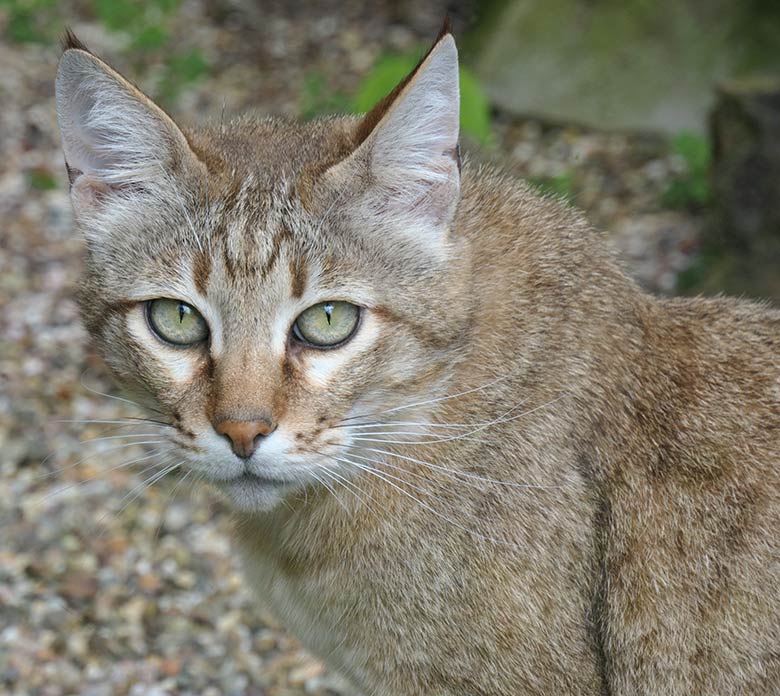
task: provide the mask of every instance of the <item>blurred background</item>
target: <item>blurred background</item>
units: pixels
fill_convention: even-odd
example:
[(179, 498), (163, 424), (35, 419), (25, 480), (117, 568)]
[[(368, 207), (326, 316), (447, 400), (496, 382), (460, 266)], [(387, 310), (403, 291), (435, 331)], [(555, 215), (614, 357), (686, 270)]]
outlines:
[(631, 275), (655, 293), (729, 293), (780, 300), (780, 3), (770, 0), (496, 0), (488, 2), (252, 2), (248, 0), (0, 0), (0, 550), (0, 692), (16, 695), (105, 694), (290, 695), (343, 693), (337, 680), (255, 607), (241, 581), (224, 512), (212, 494), (171, 477), (155, 481), (148, 453), (159, 435), (145, 426), (126, 426), (137, 411), (113, 388), (102, 367), (89, 353), (73, 301), (83, 244), (72, 232), (65, 172), (59, 147), (53, 96), (59, 38), (65, 25), (186, 125), (249, 110), (305, 118), (336, 112), (365, 111), (407, 72), (436, 35), (447, 11), (453, 20), (462, 56), (463, 138), (472, 157), (495, 162), (582, 210), (617, 246)]

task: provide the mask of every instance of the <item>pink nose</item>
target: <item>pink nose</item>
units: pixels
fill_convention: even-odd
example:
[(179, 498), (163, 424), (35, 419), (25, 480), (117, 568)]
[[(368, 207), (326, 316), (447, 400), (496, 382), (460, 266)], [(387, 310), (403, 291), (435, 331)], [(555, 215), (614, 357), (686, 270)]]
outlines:
[(225, 420), (218, 422), (215, 426), (216, 431), (230, 440), (232, 449), (237, 456), (246, 459), (252, 456), (261, 438), (271, 434), (275, 429), (277, 425), (265, 419), (254, 421), (239, 421)]

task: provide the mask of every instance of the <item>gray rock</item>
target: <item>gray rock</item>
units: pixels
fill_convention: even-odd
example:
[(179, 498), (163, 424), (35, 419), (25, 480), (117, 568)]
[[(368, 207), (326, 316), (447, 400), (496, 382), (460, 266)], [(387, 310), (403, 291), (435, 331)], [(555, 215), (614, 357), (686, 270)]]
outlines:
[(475, 64), (480, 81), (495, 104), (516, 114), (537, 116), (554, 121), (576, 122), (603, 129), (645, 129), (675, 132), (683, 129), (704, 132), (713, 97), (712, 88), (717, 81), (750, 72), (780, 70), (780, 11), (767, 1), (735, 2), (731, 0), (603, 0), (588, 2), (580, 0), (509, 0), (485, 20), (476, 41)]

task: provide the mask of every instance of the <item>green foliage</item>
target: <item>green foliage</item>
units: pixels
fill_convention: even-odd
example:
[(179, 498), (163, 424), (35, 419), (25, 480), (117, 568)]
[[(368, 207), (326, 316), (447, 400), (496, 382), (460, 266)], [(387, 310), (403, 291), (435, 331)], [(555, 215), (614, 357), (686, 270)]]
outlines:
[[(690, 266), (679, 274), (677, 278), (677, 290), (683, 293), (688, 293), (701, 290), (707, 281), (718, 277), (720, 269), (727, 267), (730, 261), (729, 255), (722, 246), (705, 245)], [(723, 284), (720, 279), (712, 283), (713, 286), (723, 288)]]
[(671, 208), (697, 208), (705, 206), (709, 202), (711, 194), (708, 175), (711, 158), (710, 147), (706, 139), (694, 133), (682, 132), (672, 138), (670, 146), (672, 152), (682, 158), (686, 166), (686, 172), (673, 179), (662, 194), (662, 202), (664, 206)]
[(208, 72), (210, 66), (200, 50), (195, 47), (181, 52), (174, 53), (167, 59), (164, 72), (157, 87), (158, 96), (161, 100), (170, 102), (176, 97), (183, 87), (196, 81)]
[[(417, 65), (419, 53), (415, 52), (402, 55), (390, 54), (382, 56), (362, 81), (350, 104), (352, 110), (359, 113), (367, 112), (396, 86)], [(461, 131), (485, 146), (493, 143), (489, 103), (477, 80), (468, 68), (460, 66), (460, 88), (461, 106), (460, 111)]]
[(340, 92), (331, 90), (328, 86), (324, 75), (318, 71), (312, 71), (305, 76), (301, 94), (300, 113), (302, 118), (307, 120), (322, 114), (342, 113), (349, 110), (349, 98)]
[(6, 35), (12, 41), (20, 43), (42, 43), (48, 41), (57, 22), (57, 0), (0, 0), (0, 9), (6, 13), (7, 18)]
[[(90, 17), (112, 32), (121, 34), (135, 72), (142, 74), (161, 65), (159, 71), (155, 71), (157, 82), (152, 95), (166, 104), (173, 102), (183, 87), (196, 81), (208, 72), (209, 64), (202, 52), (191, 45), (176, 46), (172, 40), (172, 31), (182, 0), (149, 0), (145, 2), (134, 0), (85, 0), (81, 7), (86, 17)], [(68, 13), (68, 8), (54, 0), (0, 0), (0, 9), (4, 9), (8, 18), (6, 32), (9, 39), (16, 42), (41, 42), (54, 43), (72, 18)]]
[(567, 201), (573, 203), (576, 197), (574, 176), (572, 172), (568, 172), (552, 177), (533, 177), (529, 179), (529, 183), (536, 187), (541, 193), (559, 198)]
[(54, 189), (58, 187), (58, 184), (51, 172), (44, 168), (36, 168), (27, 172), (28, 185), (32, 188), (41, 191), (45, 191)]

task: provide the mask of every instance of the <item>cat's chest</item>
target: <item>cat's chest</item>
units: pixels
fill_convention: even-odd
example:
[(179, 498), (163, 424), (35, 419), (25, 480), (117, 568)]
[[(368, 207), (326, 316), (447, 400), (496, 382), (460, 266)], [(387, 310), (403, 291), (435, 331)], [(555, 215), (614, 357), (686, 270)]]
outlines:
[(368, 658), (368, 644), (353, 640), (366, 628), (360, 618), (366, 615), (366, 607), (361, 606), (360, 593), (354, 582), (345, 579), (344, 574), (331, 569), (321, 569), (315, 574), (291, 568), (281, 555), (252, 552), (243, 554), (243, 568), (248, 585), (263, 606), (276, 617), (313, 653), (327, 658), (329, 663), (345, 674), (358, 672)]

